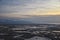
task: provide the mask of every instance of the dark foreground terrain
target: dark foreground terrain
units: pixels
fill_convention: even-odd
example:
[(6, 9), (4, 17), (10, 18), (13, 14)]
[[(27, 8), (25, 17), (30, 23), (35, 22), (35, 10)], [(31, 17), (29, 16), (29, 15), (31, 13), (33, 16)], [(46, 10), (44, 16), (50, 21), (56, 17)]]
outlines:
[(17, 24), (19, 25), (0, 25), (0, 40), (60, 40), (60, 25), (58, 24), (19, 24), (21, 25)]

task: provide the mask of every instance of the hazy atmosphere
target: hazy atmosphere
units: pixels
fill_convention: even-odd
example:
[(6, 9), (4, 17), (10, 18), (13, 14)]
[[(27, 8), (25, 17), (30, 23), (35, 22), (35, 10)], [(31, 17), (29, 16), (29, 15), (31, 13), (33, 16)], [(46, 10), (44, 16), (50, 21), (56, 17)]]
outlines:
[(17, 23), (23, 23), (21, 24), (28, 23), (26, 24), (31, 23), (39, 23), (37, 24), (42, 23), (60, 23), (60, 0), (0, 0), (0, 23), (3, 23), (1, 24), (6, 23), (14, 23), (12, 24)]
[(0, 40), (60, 40), (60, 0), (0, 0)]

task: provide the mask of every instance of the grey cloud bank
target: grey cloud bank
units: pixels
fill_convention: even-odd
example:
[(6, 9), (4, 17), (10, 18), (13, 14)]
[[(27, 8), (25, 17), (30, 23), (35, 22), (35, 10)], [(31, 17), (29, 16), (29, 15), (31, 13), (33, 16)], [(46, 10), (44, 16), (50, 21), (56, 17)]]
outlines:
[[(22, 20), (23, 19), (23, 22), (25, 20), (25, 21), (32, 22), (32, 23), (60, 23), (60, 16), (53, 16), (51, 17), (51, 16), (48, 16), (48, 17), (41, 17), (41, 16), (27, 16), (28, 18), (23, 18), (21, 17), (21, 13), (23, 16), (24, 14), (26, 15), (29, 14), (28, 11), (33, 11), (33, 10), (36, 10), (39, 9), (39, 10), (44, 10), (44, 9), (53, 9), (54, 8), (60, 7), (60, 3), (59, 3), (60, 1), (59, 0), (0, 0), (0, 20), (2, 20), (5, 19), (6, 16), (6, 20), (8, 20), (8, 19), (14, 19), (13, 21), (17, 19), (17, 22), (18, 20)], [(17, 13), (17, 16), (19, 16), (20, 18), (18, 18), (18, 19), (15, 17), (14, 16), (16, 16)], [(9, 18), (9, 15), (6, 14), (11, 14)], [(11, 16), (12, 15), (14, 17), (10, 18)], [(15, 12), (16, 14), (14, 15)], [(2, 16), (1, 14), (3, 14)], [(4, 23), (4, 21), (2, 21)], [(57, 3), (57, 4), (54, 3)], [(5, 23), (7, 22), (7, 21)], [(56, 5), (57, 5), (57, 6)], [(30, 14), (31, 14), (31, 13)], [(13, 15), (12, 14), (13, 14)], [(20, 14), (20, 15), (19, 15)], [(7, 16), (6, 15), (7, 15)], [(15, 18), (15, 19), (14, 18)], [(22, 18), (22, 19), (21, 19)], [(0, 21), (1, 22), (1, 21)], [(20, 22), (21, 22), (21, 21)]]
[[(53, 7), (55, 5), (53, 4), (52, 6), (51, 2), (59, 2), (59, 0), (55, 1), (57, 0), (1, 0), (0, 3), (0, 13), (5, 13), (3, 14), (7, 13), (11, 13), (9, 12), (13, 13), (14, 12), (15, 14), (15, 11), (19, 12), (24, 11), (22, 12), (26, 11), (26, 12), (33, 9), (40, 8), (44, 9), (47, 8)], [(51, 7), (49, 7), (49, 6), (50, 6)], [(13, 10), (14, 10), (14, 11), (13, 12)], [(20, 12), (20, 14), (21, 14), (21, 13)], [(23, 12), (23, 14), (24, 14), (24, 13)]]

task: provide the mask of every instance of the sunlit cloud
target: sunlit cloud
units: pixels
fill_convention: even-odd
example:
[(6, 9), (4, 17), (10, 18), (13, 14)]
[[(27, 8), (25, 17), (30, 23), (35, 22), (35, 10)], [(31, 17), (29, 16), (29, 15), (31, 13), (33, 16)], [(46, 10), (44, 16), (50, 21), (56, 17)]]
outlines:
[(14, 17), (21, 18), (26, 18), (30, 16), (21, 16), (24, 15), (34, 15), (32, 16), (37, 15), (60, 15), (60, 1), (58, 0), (2, 0), (0, 3), (0, 16), (5, 17), (12, 17), (10, 18)]

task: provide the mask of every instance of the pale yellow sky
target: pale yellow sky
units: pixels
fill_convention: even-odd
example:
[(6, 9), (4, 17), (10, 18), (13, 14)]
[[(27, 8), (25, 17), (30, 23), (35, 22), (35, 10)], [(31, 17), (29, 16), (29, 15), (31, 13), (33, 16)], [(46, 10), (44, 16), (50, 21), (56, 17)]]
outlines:
[[(17, 1), (15, 0), (13, 4), (13, 1), (11, 4), (11, 1), (6, 2), (8, 1), (3, 1), (7, 3), (3, 4), (5, 5), (1, 4), (2, 5), (1, 8), (3, 10), (0, 10), (0, 16), (5, 17), (19, 17), (17, 18), (22, 17), (27, 17), (25, 16), (21, 16), (24, 15), (60, 15), (60, 1), (58, 0), (26, 0), (28, 1), (24, 0), (26, 1), (22, 0), (24, 1), (20, 0)], [(18, 4), (20, 5), (15, 5)], [(9, 4), (9, 2), (10, 2), (10, 3)], [(8, 4), (10, 5), (7, 5)]]
[(39, 9), (28, 11), (24, 14), (19, 14), (21, 13), (25, 13), (23, 12), (14, 13), (4, 14), (0, 14), (0, 16), (6, 17), (10, 17), (13, 18), (11, 17), (22, 18), (29, 18), (29, 16), (23, 16), (26, 15), (30, 15), (35, 16), (33, 15), (37, 16), (35, 15), (39, 16), (40, 14), (40, 16), (51, 15), (60, 15), (60, 8), (57, 8), (53, 9), (49, 9), (41, 10)]

